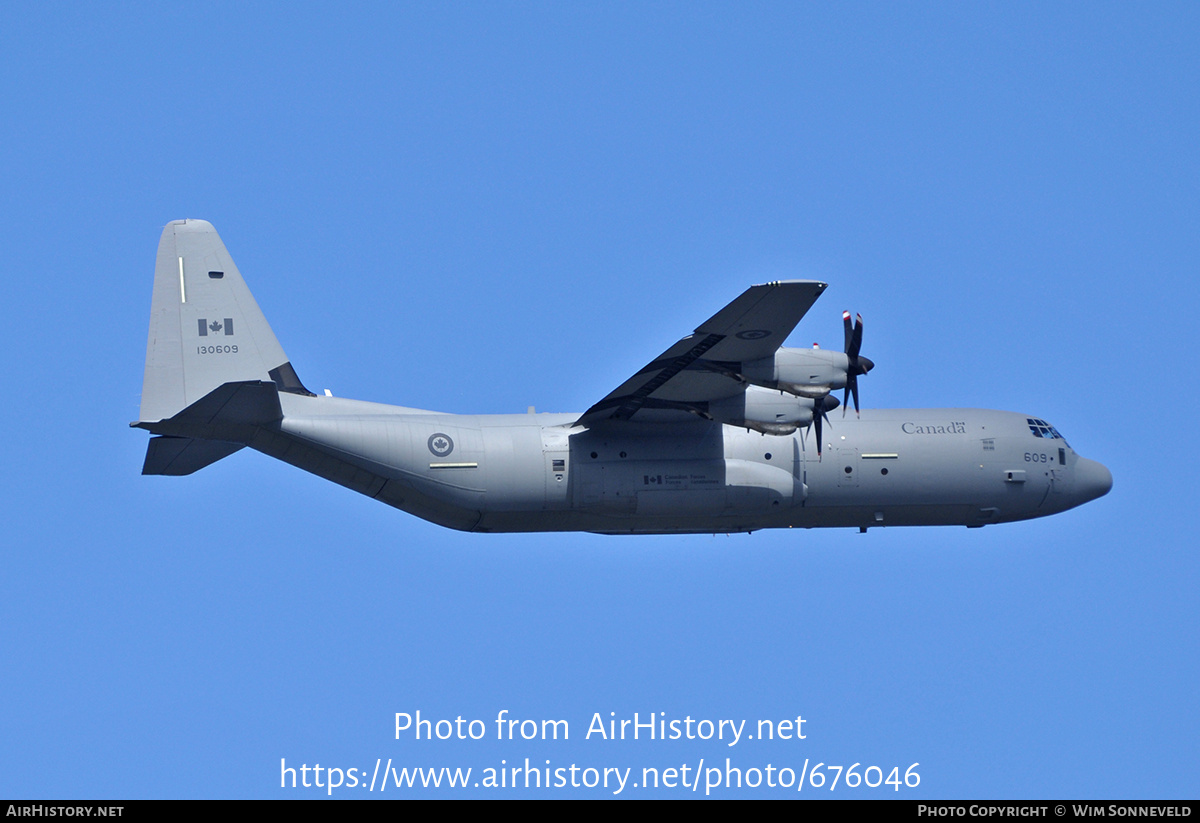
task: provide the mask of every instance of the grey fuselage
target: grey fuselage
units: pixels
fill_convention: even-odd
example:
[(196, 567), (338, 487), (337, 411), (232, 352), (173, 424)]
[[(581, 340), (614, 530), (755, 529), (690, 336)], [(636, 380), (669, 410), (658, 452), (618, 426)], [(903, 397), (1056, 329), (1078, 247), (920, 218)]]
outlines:
[(170, 221), (162, 231), (156, 261), (138, 427), (151, 432), (142, 474), (189, 475), (248, 446), (439, 525), (476, 532), (588, 531), (617, 534), (747, 532), (762, 528), (909, 525), (982, 525), (1054, 514), (1105, 494), (1113, 481), (1103, 465), (1077, 456), (1054, 428), (1042, 420), (1004, 412), (960, 409), (874, 410), (822, 426), (840, 388), (858, 406), (857, 380), (875, 365), (861, 354), (862, 320), (843, 311), (844, 352), (787, 348), (782, 344), (827, 286), (815, 280), (783, 280), (751, 286), (581, 414), (452, 415), (311, 394), (305, 388), (215, 229), (205, 220)]
[(1034, 518), (1067, 510), (1107, 493), (1112, 477), (1100, 463), (1078, 456), (1054, 430), (1023, 414), (975, 409), (863, 410), (861, 418), (849, 416), (826, 426), (820, 458), (808, 428), (787, 436), (767, 435), (703, 419), (667, 427), (656, 424), (581, 427), (578, 414), (456, 415), (329, 397), (317, 397), (281, 392), (282, 420), (256, 429), (243, 441), (251, 447), (439, 525), (476, 532), (590, 531), (604, 533), (732, 533), (768, 528), (857, 527), (912, 525), (981, 525)]

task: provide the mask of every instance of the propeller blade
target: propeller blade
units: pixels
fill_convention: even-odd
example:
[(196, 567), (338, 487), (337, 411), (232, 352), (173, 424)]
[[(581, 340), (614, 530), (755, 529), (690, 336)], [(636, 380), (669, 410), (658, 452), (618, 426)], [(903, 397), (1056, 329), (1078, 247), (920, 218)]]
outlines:
[[(846, 348), (847, 355), (853, 360), (857, 360), (861, 347), (863, 332), (863, 322), (860, 314), (856, 316), (856, 322)], [(844, 316), (847, 326), (849, 312), (845, 312)]]
[(836, 408), (839, 404), (838, 400), (834, 397), (827, 395), (826, 396), (814, 401), (813, 416), (813, 429), (817, 443), (817, 452), (820, 460), (822, 452), (822, 418), (825, 422), (829, 422), (827, 412), (832, 409)]
[(848, 401), (852, 396), (853, 399), (856, 415), (860, 417), (859, 408), (859, 401), (857, 381), (857, 372), (851, 371), (847, 374), (846, 397), (843, 401), (843, 417), (845, 417), (848, 406)]
[(816, 440), (817, 453), (820, 461), (821, 456), (822, 442), (822, 419), (825, 415), (824, 410), (818, 407), (814, 407), (813, 420), (813, 427)]

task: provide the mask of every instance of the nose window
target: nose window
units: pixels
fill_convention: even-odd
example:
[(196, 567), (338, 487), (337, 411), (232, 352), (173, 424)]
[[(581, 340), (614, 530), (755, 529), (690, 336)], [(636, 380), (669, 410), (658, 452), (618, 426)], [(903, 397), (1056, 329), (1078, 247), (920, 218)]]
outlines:
[(1036, 437), (1048, 439), (1058, 439), (1066, 442), (1062, 435), (1052, 426), (1042, 419), (1031, 418), (1027, 418), (1027, 423), (1032, 434)]

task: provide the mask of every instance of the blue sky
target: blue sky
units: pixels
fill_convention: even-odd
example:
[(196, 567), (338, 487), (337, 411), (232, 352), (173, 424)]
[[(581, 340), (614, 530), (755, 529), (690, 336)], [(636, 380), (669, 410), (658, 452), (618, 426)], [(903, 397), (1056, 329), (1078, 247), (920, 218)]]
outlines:
[[(280, 763), (372, 771), (377, 760), (405, 766), (602, 768), (708, 766), (919, 765), (918, 788), (835, 789), (847, 797), (1196, 797), (1200, 726), (1196, 705), (1198, 570), (1193, 519), (1200, 206), (1195, 5), (1101, 4), (473, 4), (105, 6), (11, 3), (0, 9), (0, 215), (9, 263), (3, 294), (4, 561), (0, 579), (0, 797), (318, 797), (326, 790), (280, 789)], [(995, 527), (634, 538), (474, 535), (446, 531), (248, 451), (186, 478), (141, 478), (146, 435), (126, 428), (138, 411), (155, 248), (163, 224), (187, 216), (214, 222), (304, 382), (343, 396), (456, 412), (582, 411), (753, 282), (801, 277), (831, 284), (790, 342), (841, 347), (840, 311), (862, 312), (874, 370), (861, 384), (867, 407), (977, 406), (1038, 414), (1115, 475), (1110, 496), (1054, 518)], [(584, 740), (592, 716), (721, 720), (806, 718), (804, 741)], [(488, 722), (484, 741), (394, 739), (396, 712)], [(512, 718), (568, 720), (570, 741), (495, 741), (493, 720), (502, 709)], [(525, 788), (371, 792), (358, 785), (334, 797), (519, 796)], [(536, 797), (611, 796), (604, 787), (528, 791)], [(684, 796), (686, 789), (626, 789), (622, 796)], [(712, 796), (795, 794), (762, 786)]]

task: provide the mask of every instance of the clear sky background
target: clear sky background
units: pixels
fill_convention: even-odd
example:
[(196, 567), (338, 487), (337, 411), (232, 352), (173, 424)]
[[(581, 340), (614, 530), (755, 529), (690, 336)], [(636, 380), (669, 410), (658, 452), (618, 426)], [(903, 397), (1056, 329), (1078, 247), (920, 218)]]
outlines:
[[(463, 4), (359, 5), (6, 3), (0, 10), (0, 229), (8, 265), (0, 281), (3, 471), (0, 613), (0, 797), (309, 797), (324, 790), (280, 790), (280, 767), (458, 766), (579, 768), (713, 766), (921, 766), (911, 797), (1197, 797), (1200, 754), (1196, 436), (1200, 207), (1200, 15), (1195, 4)], [(138, 412), (155, 252), (162, 225), (186, 216), (215, 224), (302, 379), (316, 392), (456, 412), (582, 411), (752, 283), (785, 278), (821, 278), (831, 286), (790, 339), (840, 349), (842, 309), (863, 313), (873, 372), (861, 382), (866, 407), (998, 407), (1042, 416), (1115, 477), (1109, 496), (1054, 518), (992, 527), (768, 532), (735, 536), (470, 535), (444, 530), (247, 450), (187, 478), (140, 477), (147, 435), (127, 428)], [(592, 714), (718, 720), (805, 718), (805, 741), (585, 741)], [(395, 712), (489, 722), (482, 741), (394, 740)], [(495, 741), (498, 711), (519, 719), (567, 719), (570, 741)], [(521, 796), (524, 790), (408, 791), (410, 795)], [(603, 788), (530, 791), (534, 796), (609, 796)], [(892, 797), (894, 790), (838, 787), (833, 796)], [(388, 797), (358, 786), (334, 796)]]

